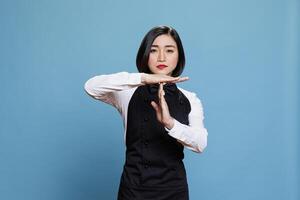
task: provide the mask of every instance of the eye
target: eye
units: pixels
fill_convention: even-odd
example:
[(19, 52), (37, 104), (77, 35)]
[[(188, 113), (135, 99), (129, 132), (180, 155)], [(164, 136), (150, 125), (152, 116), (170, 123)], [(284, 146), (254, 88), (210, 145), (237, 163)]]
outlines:
[(150, 53), (153, 53), (157, 51), (156, 49), (152, 49), (151, 48)]
[(171, 49), (168, 49), (167, 52), (169, 53), (173, 53), (175, 51)]

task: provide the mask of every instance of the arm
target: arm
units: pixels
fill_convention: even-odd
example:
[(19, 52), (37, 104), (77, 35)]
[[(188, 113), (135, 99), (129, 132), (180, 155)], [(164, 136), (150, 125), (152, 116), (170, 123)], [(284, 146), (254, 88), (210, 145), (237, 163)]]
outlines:
[(207, 136), (208, 134), (203, 122), (204, 118), (203, 109), (201, 102), (197, 97), (196, 94), (192, 93), (194, 95), (191, 95), (189, 99), (191, 106), (191, 111), (189, 115), (189, 125), (186, 125), (179, 122), (175, 119), (174, 120), (174, 126), (170, 129), (169, 130), (166, 126), (165, 128), (168, 132), (169, 135), (177, 139), (177, 141), (181, 143), (189, 149), (196, 152), (201, 153), (203, 152), (207, 145)]
[(188, 77), (172, 77), (167, 75), (159, 74), (136, 73), (121, 72), (117, 73), (104, 75), (95, 76), (91, 78), (85, 83), (84, 88), (88, 95), (96, 99), (112, 105), (116, 107), (117, 105), (116, 98), (117, 91), (120, 91), (133, 88), (142, 85), (146, 84), (150, 84), (162, 82), (174, 82), (174, 83), (183, 81), (188, 80)]
[(116, 92), (124, 90), (133, 88), (140, 85), (143, 85), (142, 74), (144, 73), (135, 73), (121, 72), (120, 72), (112, 74), (102, 75), (95, 76), (86, 81), (84, 88), (87, 94), (96, 99), (112, 105), (116, 107), (117, 106), (116, 97)]

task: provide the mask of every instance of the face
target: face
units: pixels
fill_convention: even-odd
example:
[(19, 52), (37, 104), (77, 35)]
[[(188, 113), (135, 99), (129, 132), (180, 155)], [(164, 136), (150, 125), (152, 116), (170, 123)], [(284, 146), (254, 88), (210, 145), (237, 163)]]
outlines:
[(155, 38), (155, 39), (152, 44), (149, 56), (148, 65), (151, 72), (155, 74), (160, 74), (171, 75), (173, 70), (176, 68), (178, 60), (178, 50), (177, 45), (175, 41), (172, 37), (172, 36), (165, 34), (164, 34)]

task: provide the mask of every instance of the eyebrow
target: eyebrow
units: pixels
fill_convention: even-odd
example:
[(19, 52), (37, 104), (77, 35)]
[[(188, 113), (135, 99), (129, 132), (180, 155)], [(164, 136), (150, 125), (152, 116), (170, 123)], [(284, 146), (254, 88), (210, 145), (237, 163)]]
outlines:
[[(175, 46), (173, 45), (165, 45), (165, 47), (171, 47), (175, 48)], [(151, 45), (151, 47), (159, 47), (159, 45)]]

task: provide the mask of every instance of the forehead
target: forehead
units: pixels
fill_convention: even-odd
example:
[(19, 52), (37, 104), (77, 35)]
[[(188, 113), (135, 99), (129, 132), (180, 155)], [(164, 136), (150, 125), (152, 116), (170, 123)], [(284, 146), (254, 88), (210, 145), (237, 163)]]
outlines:
[(164, 47), (165, 46), (173, 45), (173, 46), (177, 47), (177, 45), (175, 41), (172, 36), (166, 34), (162, 34), (164, 35), (161, 35), (155, 38), (155, 40), (154, 40), (152, 45)]

